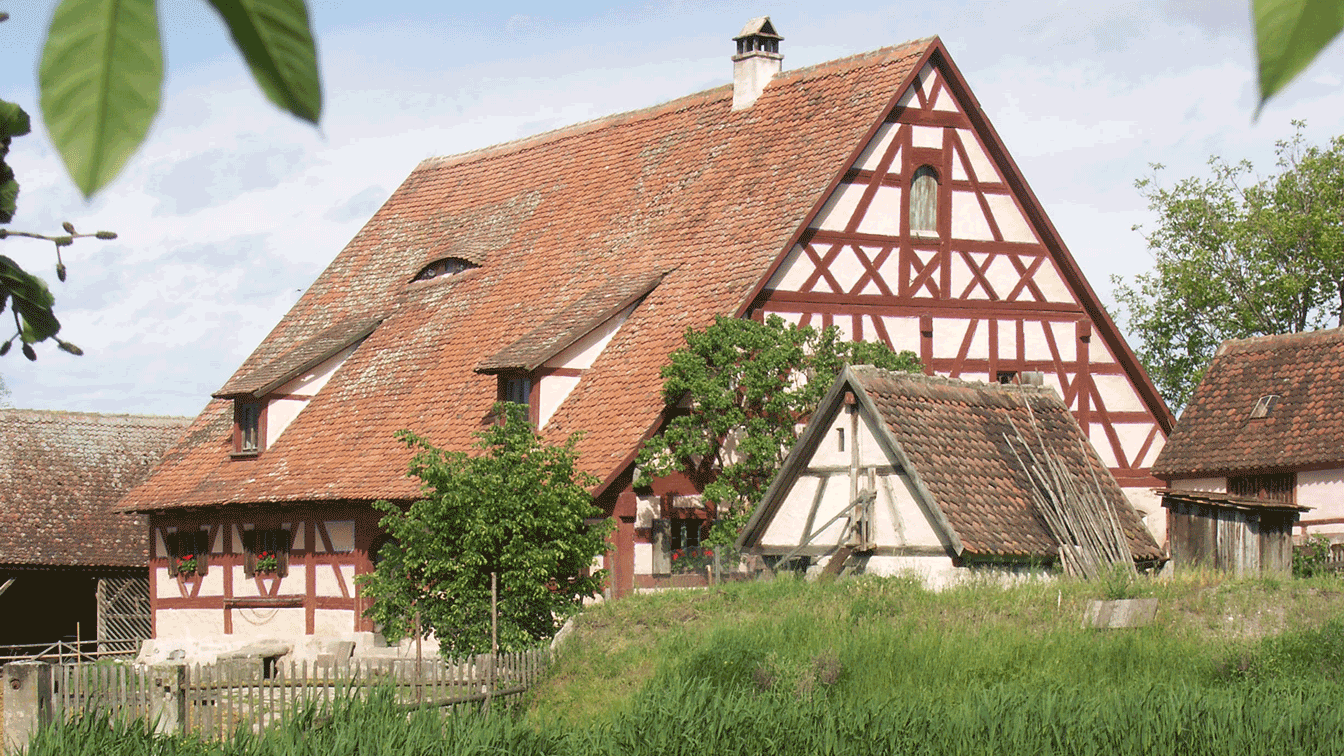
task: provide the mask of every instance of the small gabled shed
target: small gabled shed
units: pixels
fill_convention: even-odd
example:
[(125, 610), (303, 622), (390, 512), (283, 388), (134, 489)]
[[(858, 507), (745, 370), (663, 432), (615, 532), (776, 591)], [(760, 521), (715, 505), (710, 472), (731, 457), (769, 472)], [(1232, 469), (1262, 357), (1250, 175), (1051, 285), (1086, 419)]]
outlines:
[(777, 562), (800, 557), (833, 573), (848, 570), (880, 574), (917, 573), (934, 586), (954, 580), (963, 568), (988, 565), (1013, 568), (1050, 565), (1060, 559), (1062, 539), (1039, 504), (1040, 484), (1027, 469), (1043, 462), (1047, 453), (1055, 461), (1055, 475), (1077, 489), (1095, 493), (1135, 563), (1161, 563), (1163, 553), (1054, 390), (1038, 386), (988, 384), (890, 372), (869, 366), (846, 367), (817, 409), (737, 542), (738, 549)]
[(1292, 531), (1301, 513), (1310, 508), (1283, 501), (1230, 496), (1225, 494), (1176, 490), (1163, 491), (1163, 505), (1168, 511), (1168, 544), (1174, 569), (1211, 568), (1241, 576), (1251, 574), (1290, 574), (1292, 569)]

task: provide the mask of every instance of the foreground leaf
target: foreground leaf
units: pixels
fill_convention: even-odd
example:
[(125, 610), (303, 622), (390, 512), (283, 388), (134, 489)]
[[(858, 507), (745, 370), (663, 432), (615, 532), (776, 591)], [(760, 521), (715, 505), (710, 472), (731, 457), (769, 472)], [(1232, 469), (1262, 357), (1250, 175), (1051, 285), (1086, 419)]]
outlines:
[(52, 19), (39, 69), (40, 101), (45, 124), (76, 185), (88, 197), (113, 179), (144, 139), (159, 108), (163, 77), (163, 59), (154, 0), (62, 0)]
[(1344, 3), (1339, 0), (1253, 0), (1253, 10), (1259, 71), (1260, 107), (1298, 74), (1344, 29)]
[(60, 330), (60, 325), (53, 312), (54, 298), (41, 279), (26, 272), (8, 257), (0, 255), (0, 305), (6, 295), (10, 299), (11, 305), (18, 314), (21, 322), (21, 339), (25, 344), (41, 341), (53, 336)]
[(304, 0), (210, 0), (225, 21), (236, 44), (249, 66), (258, 85), (274, 104), (298, 117), (313, 123), (317, 122), (321, 114), (322, 98), (316, 51)]

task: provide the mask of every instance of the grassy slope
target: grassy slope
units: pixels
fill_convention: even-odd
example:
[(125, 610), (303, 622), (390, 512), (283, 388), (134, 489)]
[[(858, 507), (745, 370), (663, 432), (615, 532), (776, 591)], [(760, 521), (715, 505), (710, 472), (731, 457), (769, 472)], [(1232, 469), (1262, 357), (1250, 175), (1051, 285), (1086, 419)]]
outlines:
[[(824, 585), (791, 580), (726, 586), (708, 591), (671, 591), (602, 604), (586, 611), (561, 650), (553, 674), (532, 698), (531, 711), (542, 719), (586, 725), (629, 710), (639, 691), (675, 680), (704, 680), (723, 689), (805, 691), (823, 684), (850, 701), (879, 699), (900, 690), (945, 691), (950, 700), (968, 690), (1006, 682), (1043, 686), (1177, 683), (1204, 686), (1247, 675), (1275, 676), (1285, 667), (1333, 679), (1337, 669), (1327, 665), (1333, 634), (1320, 635), (1331, 619), (1344, 617), (1344, 584), (1337, 580), (1268, 580), (1224, 582), (1207, 575), (1174, 580), (1140, 580), (1127, 588), (1064, 581), (1034, 582), (1007, 589), (986, 583), (931, 594), (901, 579), (857, 578)], [(1117, 591), (1161, 599), (1155, 625), (1127, 631), (1096, 631), (1080, 627), (1088, 602)], [(1270, 648), (1274, 637), (1286, 632), (1291, 642)]]

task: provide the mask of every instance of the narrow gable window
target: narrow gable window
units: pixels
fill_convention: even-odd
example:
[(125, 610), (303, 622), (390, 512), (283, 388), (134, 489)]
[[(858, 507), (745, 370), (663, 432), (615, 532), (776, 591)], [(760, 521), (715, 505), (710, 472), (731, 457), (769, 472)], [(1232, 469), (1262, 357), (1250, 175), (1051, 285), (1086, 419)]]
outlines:
[(937, 233), (938, 210), (937, 204), (938, 182), (934, 170), (928, 166), (922, 166), (915, 170), (911, 180), (909, 214), (909, 224), (911, 233), (930, 235)]
[(254, 456), (262, 452), (264, 441), (264, 401), (237, 399), (234, 403), (234, 456)]
[(498, 381), (498, 390), (497, 397), (499, 401), (510, 402), (527, 406), (529, 420), (535, 424), (537, 416), (536, 385), (531, 374), (500, 374)]

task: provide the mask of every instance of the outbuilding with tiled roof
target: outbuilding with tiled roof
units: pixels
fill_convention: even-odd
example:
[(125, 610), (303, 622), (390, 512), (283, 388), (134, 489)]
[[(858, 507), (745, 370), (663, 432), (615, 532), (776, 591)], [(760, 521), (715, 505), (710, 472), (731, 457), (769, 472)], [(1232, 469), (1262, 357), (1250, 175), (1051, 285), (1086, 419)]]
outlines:
[(1299, 533), (1322, 533), (1344, 543), (1344, 328), (1230, 340), (1220, 345), (1152, 471), (1174, 491), (1224, 495), (1231, 500), (1260, 500), (1300, 514)]
[(0, 409), (0, 647), (76, 638), (77, 625), (83, 639), (113, 643), (127, 634), (128, 627), (100, 627), (96, 598), (100, 595), (125, 607), (139, 607), (141, 638), (148, 632), (147, 523), (143, 515), (114, 511), (114, 506), (124, 494), (147, 477), (160, 458), (187, 427), (191, 418), (11, 409)]
[[(1081, 524), (1091, 514), (1118, 550), (1139, 564), (1158, 565), (1165, 556), (1053, 388), (1028, 385), (990, 384), (892, 372), (868, 366), (845, 367), (809, 422), (738, 540), (738, 549), (793, 568), (807, 564), (854, 572), (919, 575), (934, 586), (948, 583), (971, 568), (1045, 569), (1060, 561), (1061, 549), (1078, 548), (1089, 539), (1053, 520), (1051, 507), (1064, 508), (1064, 518)], [(1049, 467), (1048, 479), (1033, 473)]]

